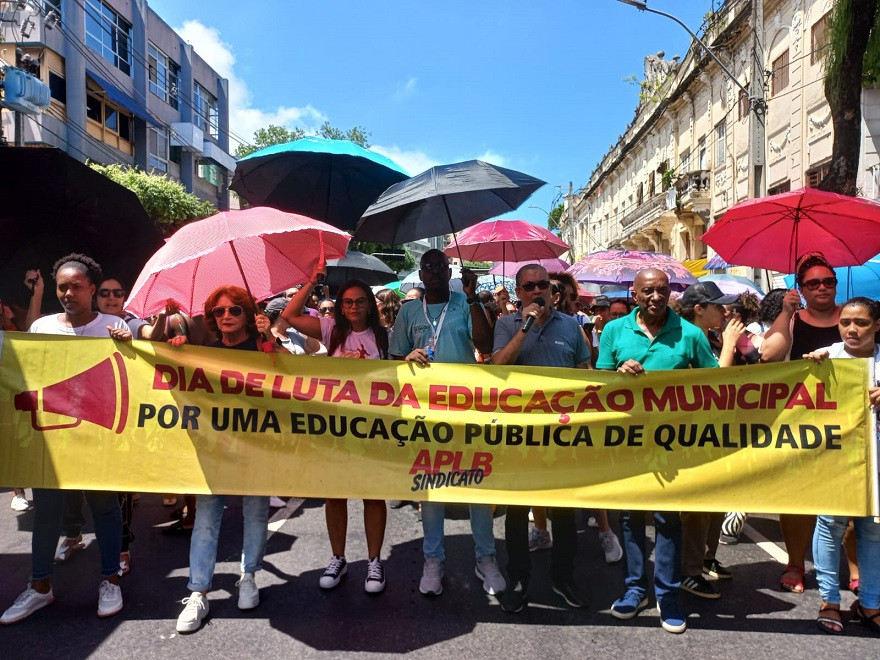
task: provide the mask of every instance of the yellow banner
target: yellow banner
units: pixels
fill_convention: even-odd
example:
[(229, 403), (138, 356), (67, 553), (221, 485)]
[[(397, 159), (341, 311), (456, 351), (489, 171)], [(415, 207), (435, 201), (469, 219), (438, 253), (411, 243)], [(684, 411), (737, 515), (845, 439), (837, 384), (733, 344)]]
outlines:
[(0, 333), (0, 485), (81, 488), (144, 492), (258, 494), (577, 506), (705, 511), (808, 512), (844, 515), (877, 515), (877, 464), (866, 360), (833, 360), (818, 366), (806, 361), (725, 369), (654, 372), (634, 379), (610, 372), (434, 363), (425, 370), (403, 362), (321, 358), (192, 347), (176, 349), (165, 344)]

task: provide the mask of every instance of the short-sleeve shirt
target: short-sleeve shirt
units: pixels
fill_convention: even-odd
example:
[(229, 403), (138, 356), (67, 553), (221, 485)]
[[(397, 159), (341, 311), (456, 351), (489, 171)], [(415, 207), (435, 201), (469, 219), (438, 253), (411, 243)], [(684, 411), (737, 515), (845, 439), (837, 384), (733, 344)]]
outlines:
[[(465, 294), (451, 290), (448, 308), (434, 349), (436, 361), (451, 363), (476, 363), (473, 341), (471, 312)], [(421, 301), (414, 301), (401, 307), (394, 325), (394, 331), (391, 338), (390, 351), (391, 355), (404, 357), (416, 348), (425, 348), (432, 340), (432, 321), (426, 317)], [(439, 318), (446, 303), (427, 304), (428, 313), (435, 319)]]
[(107, 327), (129, 330), (129, 326), (119, 316), (97, 313), (96, 317), (85, 325), (74, 328), (61, 323), (61, 314), (54, 314), (42, 317), (34, 321), (29, 329), (30, 333), (72, 336), (81, 336), (106, 338), (110, 336)]
[(599, 357), (596, 365), (597, 369), (615, 370), (628, 359), (636, 360), (647, 370), (662, 370), (718, 367), (718, 362), (713, 354), (707, 338), (701, 329), (677, 315), (673, 310), (668, 309), (666, 323), (652, 340), (637, 323), (637, 316), (640, 310), (636, 308), (629, 314), (606, 324), (601, 335)]
[[(515, 364), (529, 366), (574, 367), (590, 360), (590, 352), (577, 320), (553, 309), (550, 316), (542, 326), (534, 324), (523, 343)], [(493, 351), (497, 352), (505, 347), (517, 332), (521, 331), (523, 321), (520, 314), (512, 314), (498, 318), (494, 331)]]
[[(371, 327), (359, 332), (350, 332), (341, 345), (337, 346), (331, 357), (357, 358), (364, 359), (380, 359), (384, 357), (378, 347), (375, 336)], [(323, 344), (329, 348), (332, 330), (335, 326), (335, 318), (327, 316), (319, 317)]]

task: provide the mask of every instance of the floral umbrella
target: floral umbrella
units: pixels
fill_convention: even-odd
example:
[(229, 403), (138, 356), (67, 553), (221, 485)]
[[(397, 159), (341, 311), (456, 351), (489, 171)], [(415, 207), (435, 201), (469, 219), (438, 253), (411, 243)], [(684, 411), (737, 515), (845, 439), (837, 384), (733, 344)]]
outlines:
[(632, 284), (638, 272), (648, 268), (660, 269), (668, 275), (670, 284), (679, 288), (697, 283), (697, 279), (682, 263), (667, 255), (646, 251), (614, 250), (606, 250), (588, 254), (567, 270), (578, 282), (591, 282), (601, 284)]

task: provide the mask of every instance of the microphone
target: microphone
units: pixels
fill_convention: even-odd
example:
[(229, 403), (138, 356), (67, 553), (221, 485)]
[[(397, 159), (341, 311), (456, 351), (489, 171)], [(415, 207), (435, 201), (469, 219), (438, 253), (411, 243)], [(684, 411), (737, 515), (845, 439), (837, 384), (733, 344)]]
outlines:
[[(524, 322), (522, 327), (521, 332), (528, 333), (535, 321), (535, 316), (529, 316)], [(546, 301), (541, 297), (539, 296), (534, 298), (533, 302), (543, 308), (546, 306)]]

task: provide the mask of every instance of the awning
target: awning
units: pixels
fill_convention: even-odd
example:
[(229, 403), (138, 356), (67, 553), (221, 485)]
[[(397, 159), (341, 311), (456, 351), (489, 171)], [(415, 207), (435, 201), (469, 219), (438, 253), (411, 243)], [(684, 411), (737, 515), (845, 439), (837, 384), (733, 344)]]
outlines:
[(710, 273), (706, 268), (707, 258), (701, 258), (703, 259), (689, 260), (685, 260), (681, 263), (697, 278)]
[(129, 111), (137, 117), (158, 128), (163, 128), (162, 124), (152, 116), (146, 106), (135, 99), (114, 85), (87, 68), (86, 71), (87, 75), (95, 81), (104, 91), (108, 99)]

